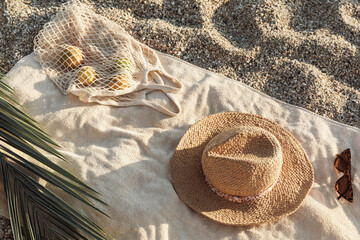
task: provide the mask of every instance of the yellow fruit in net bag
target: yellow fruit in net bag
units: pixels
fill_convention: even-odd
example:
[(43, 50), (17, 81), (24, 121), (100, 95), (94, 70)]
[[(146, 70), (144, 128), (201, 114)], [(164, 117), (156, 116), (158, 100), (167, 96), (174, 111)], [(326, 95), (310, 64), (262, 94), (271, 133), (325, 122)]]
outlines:
[(110, 90), (114, 90), (112, 91), (124, 89), (130, 86), (130, 80), (128, 76), (123, 74), (116, 77), (110, 82), (109, 86)]
[(74, 46), (67, 46), (63, 51), (61, 56), (64, 66), (69, 69), (74, 69), (76, 68), (83, 63), (84, 56), (83, 55), (80, 49)]
[(88, 66), (85, 66), (81, 67), (76, 76), (76, 78), (82, 85), (87, 86), (91, 84), (94, 81), (95, 77), (95, 71), (92, 67)]
[(129, 72), (129, 73), (133, 73), (133, 72), (135, 69), (134, 64), (130, 59), (126, 58), (118, 58), (114, 63), (114, 70), (125, 70)]

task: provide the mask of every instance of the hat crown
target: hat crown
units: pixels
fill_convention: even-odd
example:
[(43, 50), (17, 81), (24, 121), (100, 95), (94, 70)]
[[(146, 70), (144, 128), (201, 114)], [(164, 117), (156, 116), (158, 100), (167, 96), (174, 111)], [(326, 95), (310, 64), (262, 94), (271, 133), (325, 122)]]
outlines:
[(230, 129), (220, 133), (210, 140), (203, 152), (202, 159), (202, 168), (205, 175), (208, 180), (217, 190), (230, 195), (243, 196), (251, 196), (261, 193), (271, 186), (278, 178), (280, 174), (282, 165), (282, 153), (280, 143), (273, 134), (259, 127), (239, 127)]

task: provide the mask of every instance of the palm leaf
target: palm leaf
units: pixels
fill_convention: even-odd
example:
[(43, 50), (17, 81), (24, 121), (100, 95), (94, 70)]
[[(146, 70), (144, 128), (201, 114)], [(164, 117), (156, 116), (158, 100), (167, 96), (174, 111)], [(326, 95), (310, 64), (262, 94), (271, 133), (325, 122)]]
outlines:
[(0, 72), (0, 165), (12, 229), (15, 239), (110, 239), (109, 235), (93, 222), (75, 209), (55, 194), (35, 180), (39, 178), (58, 188), (99, 212), (107, 216), (104, 212), (94, 205), (89, 198), (106, 205), (103, 201), (96, 196), (97, 192), (89, 186), (67, 171), (56, 164), (43, 154), (43, 152), (62, 160), (67, 159), (54, 148), (59, 146), (50, 139), (49, 135), (44, 132), (38, 127), (38, 123), (26, 114), (23, 109), (13, 98), (14, 91), (2, 80), (7, 77)]

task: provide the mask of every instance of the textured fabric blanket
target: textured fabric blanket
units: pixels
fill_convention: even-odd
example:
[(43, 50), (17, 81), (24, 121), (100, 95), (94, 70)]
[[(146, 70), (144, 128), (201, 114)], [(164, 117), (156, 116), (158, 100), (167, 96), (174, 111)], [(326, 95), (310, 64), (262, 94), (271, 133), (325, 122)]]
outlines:
[[(110, 206), (101, 208), (112, 216), (112, 220), (99, 215), (64, 195), (62, 196), (98, 223), (116, 239), (360, 239), (360, 180), (359, 176), (360, 162), (360, 130), (324, 118), (303, 109), (286, 104), (256, 91), (245, 85), (199, 68), (171, 57), (158, 53), (163, 65), (168, 72), (181, 81), (185, 88), (176, 96), (183, 108), (183, 112), (175, 117), (170, 117), (144, 106), (137, 106), (120, 108), (82, 102), (72, 95), (65, 96), (41, 70), (33, 55), (29, 55), (20, 61), (9, 74), (10, 84), (17, 92), (18, 100), (54, 139), (63, 147), (60, 151), (69, 159), (68, 163), (58, 163), (81, 178), (101, 193), (103, 198)], [(226, 111), (237, 111), (261, 115), (280, 124), (294, 135), (302, 145), (312, 162), (315, 173), (315, 182), (309, 194), (297, 212), (276, 222), (250, 227), (235, 227), (222, 225), (207, 219), (196, 213), (180, 201), (170, 182), (169, 166), (172, 155), (183, 134), (192, 124), (209, 115)], [(337, 200), (334, 184), (341, 175), (336, 172), (333, 166), (335, 155), (347, 148), (352, 148), (352, 170), (354, 194), (354, 202), (350, 203), (344, 200)], [(166, 97), (161, 93), (152, 93), (148, 97), (166, 103)], [(1, 193), (0, 214), (7, 215), (3, 193)]]

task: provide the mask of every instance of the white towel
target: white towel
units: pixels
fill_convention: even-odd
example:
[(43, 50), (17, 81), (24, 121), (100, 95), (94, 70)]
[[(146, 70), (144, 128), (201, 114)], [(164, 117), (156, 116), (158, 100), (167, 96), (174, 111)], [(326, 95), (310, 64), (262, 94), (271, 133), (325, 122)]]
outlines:
[[(150, 108), (142, 106), (120, 108), (80, 102), (77, 97), (70, 95), (64, 96), (56, 86), (41, 72), (40, 67), (31, 54), (18, 63), (9, 74), (11, 86), (15, 88), (19, 102), (27, 108), (31, 116), (41, 123), (43, 129), (51, 135), (53, 139), (63, 147), (60, 151), (69, 159), (68, 163), (60, 162), (59, 164), (78, 176), (101, 193), (103, 198), (111, 207), (99, 206), (111, 215), (112, 219), (105, 218), (62, 193), (62, 196), (100, 225), (116, 239), (360, 239), (360, 195), (359, 191), (360, 145), (360, 130), (322, 117), (303, 109), (276, 100), (245, 85), (163, 54), (158, 53), (165, 69), (183, 83), (184, 89), (176, 95), (184, 111), (176, 117), (169, 117)], [(190, 209), (179, 199), (172, 186), (169, 176), (169, 164), (174, 150), (185, 131), (194, 123), (208, 115), (227, 111), (236, 111), (261, 115), (278, 123), (291, 132), (303, 146), (313, 165), (315, 172), (315, 182), (309, 194), (297, 212), (276, 222), (249, 227), (235, 227), (222, 225), (205, 218)], [(335, 155), (347, 148), (352, 148), (352, 170), (354, 194), (354, 202), (350, 203), (344, 200), (337, 200), (334, 184), (341, 175), (334, 170), (333, 163)], [(7, 215), (4, 198), (1, 192), (0, 214)], [(160, 94), (153, 94), (149, 97), (161, 99)]]

